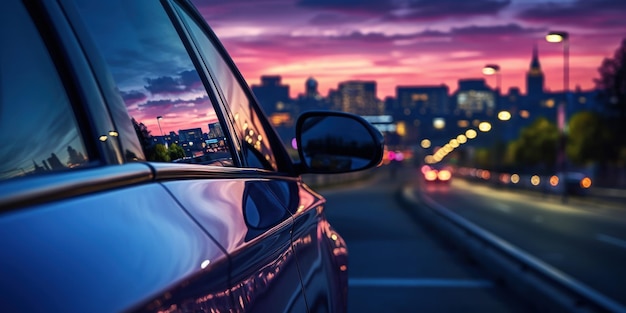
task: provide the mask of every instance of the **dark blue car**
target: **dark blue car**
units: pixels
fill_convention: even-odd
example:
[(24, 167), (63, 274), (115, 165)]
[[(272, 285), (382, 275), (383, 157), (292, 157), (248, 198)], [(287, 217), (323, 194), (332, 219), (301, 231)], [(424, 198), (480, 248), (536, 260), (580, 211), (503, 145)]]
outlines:
[(348, 257), (345, 243), (324, 216), (324, 199), (304, 184), (299, 175), (307, 173), (329, 174), (361, 170), (379, 165), (382, 155), (382, 135), (362, 118), (342, 112), (306, 112), (297, 119), (298, 162), (294, 162), (268, 122), (238, 70), (210, 28), (189, 2), (174, 0), (4, 0), (0, 12), (0, 136), (0, 312), (346, 312)]

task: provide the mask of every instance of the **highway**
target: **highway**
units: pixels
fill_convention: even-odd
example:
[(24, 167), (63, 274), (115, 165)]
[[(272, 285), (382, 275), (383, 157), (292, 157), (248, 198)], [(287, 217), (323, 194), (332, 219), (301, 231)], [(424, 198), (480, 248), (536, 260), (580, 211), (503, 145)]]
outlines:
[(416, 183), (414, 172), (408, 168), (399, 171), (393, 176), (383, 168), (377, 171), (371, 179), (330, 189), (320, 189), (320, 193), (327, 199), (326, 214), (331, 224), (345, 238), (349, 251), (349, 298), (348, 313), (387, 312), (527, 312), (534, 311), (522, 300), (514, 296), (491, 277), (487, 271), (479, 266), (454, 247), (447, 244), (436, 232), (420, 221), (413, 212), (421, 208), (402, 205), (398, 198), (403, 185)]
[(581, 199), (573, 198), (563, 204), (558, 196), (509, 190), (488, 185), (457, 179), (449, 186), (416, 184), (414, 189), (421, 197), (431, 200), (577, 280), (583, 284), (626, 306), (626, 208), (624, 204), (596, 199)]
[[(469, 258), (456, 244), (450, 245), (441, 230), (420, 219), (420, 212), (428, 211), (427, 203), (435, 203), (536, 259), (563, 273), (584, 287), (626, 308), (626, 209), (620, 201), (591, 197), (571, 197), (565, 204), (558, 195), (524, 191), (454, 178), (450, 185), (425, 184), (414, 167), (406, 166), (392, 173), (385, 168), (376, 169), (370, 179), (331, 188), (321, 188), (320, 193), (327, 199), (326, 214), (331, 223), (342, 235), (348, 244), (350, 261), (349, 312), (455, 312), (460, 310), (487, 312), (517, 312), (538, 311), (532, 305), (498, 282), (489, 269)], [(408, 188), (420, 200), (409, 205), (401, 199), (401, 190)]]

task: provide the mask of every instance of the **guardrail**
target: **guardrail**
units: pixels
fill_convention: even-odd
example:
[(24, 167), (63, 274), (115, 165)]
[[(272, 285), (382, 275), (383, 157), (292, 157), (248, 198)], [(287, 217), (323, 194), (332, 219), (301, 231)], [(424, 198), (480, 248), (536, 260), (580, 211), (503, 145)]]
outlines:
[(424, 194), (417, 197), (412, 185), (407, 185), (402, 191), (402, 199), (411, 204), (419, 203), (425, 205), (428, 210), (418, 210), (421, 217), (437, 228), (450, 239), (457, 243), (470, 254), (470, 256), (490, 270), (496, 277), (519, 295), (534, 305), (538, 311), (547, 312), (626, 312), (626, 307), (603, 295), (555, 268), (528, 254), (498, 237), (443, 207)]
[(304, 183), (313, 188), (321, 188), (332, 187), (338, 185), (360, 181), (368, 178), (372, 176), (375, 169), (370, 169), (356, 172), (336, 174), (306, 174), (302, 175), (302, 179)]

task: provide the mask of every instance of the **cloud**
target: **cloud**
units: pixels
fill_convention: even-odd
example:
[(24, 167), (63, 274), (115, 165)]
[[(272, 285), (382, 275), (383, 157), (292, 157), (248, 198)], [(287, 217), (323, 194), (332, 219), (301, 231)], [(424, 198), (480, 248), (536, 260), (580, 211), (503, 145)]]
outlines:
[(196, 90), (202, 86), (199, 76), (195, 70), (190, 70), (179, 73), (176, 77), (168, 76), (163, 76), (155, 78), (144, 78), (147, 84), (143, 87), (153, 95), (161, 94), (174, 95)]
[(501, 25), (479, 26), (473, 25), (462, 27), (452, 28), (449, 35), (456, 36), (479, 37), (482, 36), (513, 36), (534, 35), (545, 32), (547, 30), (544, 28), (529, 28), (523, 27), (518, 24), (510, 23), (511, 24)]
[[(194, 99), (187, 100), (183, 99), (170, 99), (150, 100), (138, 106), (143, 109), (149, 108), (160, 107), (164, 107), (172, 108), (170, 107), (178, 108), (193, 107), (197, 105), (207, 104), (210, 101), (207, 95), (203, 97), (198, 97)], [(186, 111), (188, 109), (182, 109), (182, 111)]]
[(406, 14), (403, 18), (410, 19), (425, 19), (430, 20), (454, 17), (466, 17), (480, 15), (494, 15), (510, 5), (511, 0), (474, 0), (470, 1), (462, 0), (440, 0), (436, 1), (428, 0), (419, 0), (410, 3), (405, 10)]
[(511, 4), (511, 0), (440, 0), (436, 1), (430, 0), (403, 0), (405, 1), (384, 0), (299, 0), (296, 5), (312, 9), (318, 9), (331, 10), (348, 14), (364, 14), (382, 17), (388, 20), (435, 20), (444, 19), (452, 17), (467, 17), (481, 15), (492, 15), (496, 14)]
[(130, 106), (136, 104), (144, 102), (147, 98), (147, 97), (143, 92), (136, 90), (132, 90), (127, 92), (125, 91), (120, 91), (120, 93), (126, 105), (126, 106)]
[(300, 0), (295, 4), (302, 7), (314, 9), (319, 9), (332, 10), (347, 13), (361, 14), (364, 13), (378, 15), (392, 10), (397, 6), (390, 0)]
[(551, 2), (538, 4), (534, 6), (524, 10), (517, 14), (517, 17), (525, 21), (533, 22), (548, 23), (558, 25), (563, 25), (581, 27), (607, 28), (620, 27), (626, 27), (626, 1), (616, 0), (578, 0), (572, 3), (557, 3)]

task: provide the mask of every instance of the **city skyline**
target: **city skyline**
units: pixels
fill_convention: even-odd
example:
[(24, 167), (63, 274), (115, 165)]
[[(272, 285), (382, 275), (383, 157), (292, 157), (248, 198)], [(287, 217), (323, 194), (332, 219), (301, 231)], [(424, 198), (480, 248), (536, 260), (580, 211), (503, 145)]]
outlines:
[(357, 80), (372, 80), (378, 83), (378, 97), (395, 96), (395, 87), (409, 85), (447, 85), (454, 91), (460, 78), (486, 78), (488, 86), (495, 87), (495, 78), (485, 77), (481, 71), (485, 64), (498, 64), (501, 68), (501, 86), (504, 93), (511, 87), (518, 87), (526, 94), (525, 78), (533, 48), (537, 46), (541, 67), (545, 75), (547, 91), (563, 91), (563, 45), (545, 42), (544, 36), (551, 30), (567, 31), (570, 35), (570, 91), (576, 88), (589, 89), (594, 87), (593, 79), (599, 76), (597, 70), (604, 58), (612, 57), (626, 33), (626, 2), (603, 0), (552, 1), (480, 0), (470, 2), (449, 0), (441, 1), (386, 1), (274, 0), (260, 1), (242, 0), (223, 2), (208, 0), (192, 0), (220, 38), (250, 85), (257, 84), (262, 75), (280, 75), (285, 85), (290, 85), (290, 98), (304, 92), (306, 78), (312, 77), (319, 81), (319, 92), (325, 96), (342, 81)]

